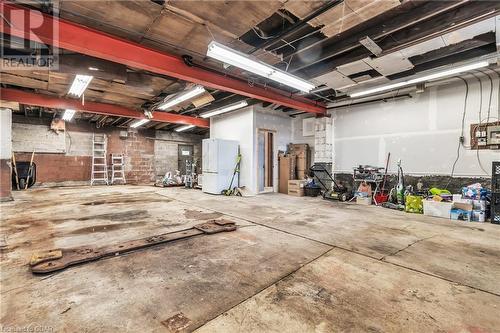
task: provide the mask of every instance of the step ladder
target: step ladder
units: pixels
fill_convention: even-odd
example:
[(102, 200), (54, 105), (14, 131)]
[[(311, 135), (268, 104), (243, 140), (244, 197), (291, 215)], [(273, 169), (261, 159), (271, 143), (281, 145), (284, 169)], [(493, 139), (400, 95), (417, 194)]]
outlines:
[(92, 162), (91, 185), (92, 187), (96, 182), (99, 183), (109, 185), (108, 178), (108, 172), (106, 154), (107, 138), (105, 134), (95, 134), (94, 132), (93, 137)]
[(122, 154), (111, 154), (111, 173), (112, 171), (111, 180), (111, 184), (116, 184), (116, 182), (122, 182), (122, 184), (126, 184), (125, 176), (124, 171), (124, 158)]

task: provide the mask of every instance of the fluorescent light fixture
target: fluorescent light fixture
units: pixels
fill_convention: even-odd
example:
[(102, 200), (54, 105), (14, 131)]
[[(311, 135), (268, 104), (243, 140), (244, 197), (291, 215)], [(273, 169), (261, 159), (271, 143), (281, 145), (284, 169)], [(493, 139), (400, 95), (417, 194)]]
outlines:
[(149, 122), (151, 121), (148, 119), (141, 119), (139, 120), (138, 120), (130, 124), (131, 129), (132, 128), (136, 128)]
[(350, 97), (359, 97), (369, 95), (376, 93), (387, 91), (406, 86), (411, 85), (418, 83), (429, 81), (453, 75), (472, 70), (488, 66), (490, 62), (486, 61), (483, 61), (471, 64), (454, 68), (433, 74), (401, 82), (383, 86), (378, 87), (364, 91), (359, 92), (350, 94)]
[(240, 101), (240, 102), (217, 109), (209, 111), (199, 115), (203, 118), (208, 118), (224, 113), (239, 109), (249, 105), (248, 104), (247, 101)]
[(310, 82), (276, 68), (260, 61), (252, 59), (247, 55), (216, 42), (213, 41), (208, 45), (207, 56), (218, 60), (226, 64), (234, 66), (283, 84), (305, 92), (309, 92), (316, 86)]
[(99, 71), (99, 68), (93, 67), (88, 67), (89, 70), (94, 71)]
[(188, 90), (183, 91), (159, 106), (158, 109), (162, 110), (166, 110), (174, 106), (183, 102), (191, 99), (205, 92), (205, 91), (204, 87), (200, 86), (195, 86), (195, 87)]
[(77, 97), (81, 97), (84, 92), (92, 80), (94, 76), (82, 75), (76, 75), (76, 76), (68, 93), (70, 95), (76, 96)]
[(174, 130), (177, 132), (182, 132), (195, 127), (195, 125), (187, 125), (185, 126), (179, 127)]
[(71, 121), (71, 120), (73, 117), (76, 111), (72, 109), (66, 109), (63, 115), (63, 120), (66, 121)]

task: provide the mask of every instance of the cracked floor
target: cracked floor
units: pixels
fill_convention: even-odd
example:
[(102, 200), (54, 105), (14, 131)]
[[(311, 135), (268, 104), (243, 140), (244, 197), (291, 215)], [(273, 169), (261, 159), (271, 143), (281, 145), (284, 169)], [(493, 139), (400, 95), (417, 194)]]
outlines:
[[(500, 283), (500, 227), (486, 223), (463, 223), (371, 207), (275, 194), (244, 198), (214, 196), (180, 188), (165, 189), (143, 186), (114, 186), (40, 189), (15, 194), (16, 201), (0, 205), (1, 217), (1, 325), (5, 327), (50, 326), (54, 332), (105, 332), (126, 331), (159, 332), (195, 331), (204, 332), (362, 332), (500, 332)], [(27, 263), (32, 251), (88, 245), (100, 246), (187, 228), (213, 218), (231, 219), (240, 226), (236, 232), (198, 237), (70, 268), (55, 274), (34, 277), (28, 270)]]

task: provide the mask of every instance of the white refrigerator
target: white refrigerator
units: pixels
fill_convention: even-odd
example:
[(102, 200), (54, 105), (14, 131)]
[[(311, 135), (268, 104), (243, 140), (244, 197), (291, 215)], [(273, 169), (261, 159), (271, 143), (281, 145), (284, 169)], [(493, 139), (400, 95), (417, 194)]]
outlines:
[[(224, 189), (228, 189), (231, 181), (236, 164), (239, 147), (239, 141), (216, 139), (204, 139), (202, 142), (202, 172), (203, 178), (202, 191), (206, 193), (216, 194), (220, 194)], [(236, 175), (232, 185), (233, 188), (239, 186), (238, 181), (238, 175)]]

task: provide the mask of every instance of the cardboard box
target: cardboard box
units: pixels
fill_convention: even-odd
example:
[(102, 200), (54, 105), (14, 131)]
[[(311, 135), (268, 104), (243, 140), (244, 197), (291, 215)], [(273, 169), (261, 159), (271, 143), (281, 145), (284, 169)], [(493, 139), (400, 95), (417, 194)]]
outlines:
[(459, 202), (453, 202), (452, 210), (453, 209), (459, 209), (465, 211), (472, 211), (473, 209), (473, 205), (471, 201), (471, 203)]
[(279, 154), (278, 159), (279, 157), (279, 192), (284, 194), (288, 194), (288, 180), (292, 179), (296, 179), (295, 169), (296, 167), (295, 160), (295, 156), (292, 156), (283, 154)]
[(291, 189), (297, 190), (298, 189), (304, 188), (307, 182), (306, 180), (289, 180), (288, 183), (288, 187), (289, 191)]
[(296, 164), (297, 174), (296, 172), (297, 179), (304, 179), (307, 177), (309, 170), (311, 157), (309, 145), (307, 144), (289, 144), (287, 148), (290, 155), (296, 156)]
[(436, 217), (438, 217), (450, 219), (450, 214), (453, 204), (452, 202), (439, 202), (432, 200), (424, 200), (423, 203), (423, 211), (424, 215)]
[(370, 197), (356, 197), (356, 203), (362, 205), (371, 205), (372, 203), (372, 198)]
[(289, 189), (288, 191), (288, 195), (294, 196), (301, 197), (305, 195), (304, 188), (301, 188), (297, 189)]
[(462, 210), (463, 209), (452, 208), (450, 212), (450, 218), (453, 220), (460, 220), (469, 222), (471, 221), (472, 211)]

